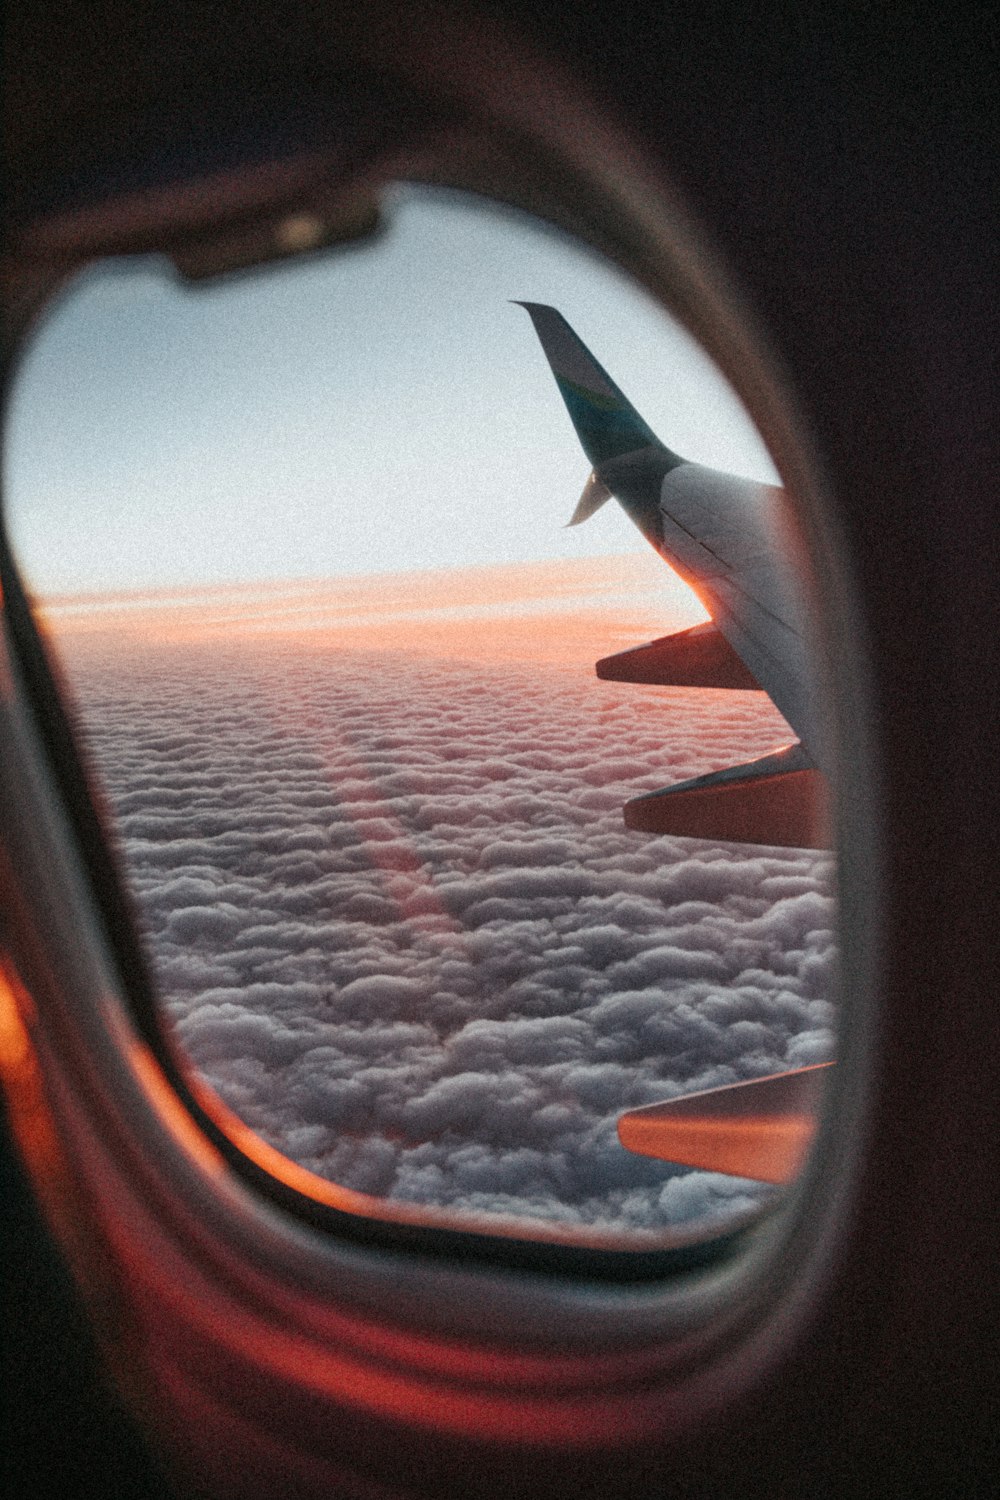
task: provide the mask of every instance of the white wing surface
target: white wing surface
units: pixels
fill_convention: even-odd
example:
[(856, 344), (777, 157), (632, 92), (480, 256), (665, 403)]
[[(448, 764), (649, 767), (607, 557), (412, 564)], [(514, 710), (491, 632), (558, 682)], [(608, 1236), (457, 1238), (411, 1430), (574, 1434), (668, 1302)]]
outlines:
[(780, 543), (781, 490), (685, 461), (662, 444), (561, 315), (543, 304), (521, 303), (529, 313), (580, 441), (594, 467), (570, 524), (579, 524), (613, 495), (656, 550), (693, 587), (712, 616), (712, 626), (684, 632), (599, 662), (597, 675), (626, 681), (764, 689), (797, 735), (798, 743), (761, 759), (669, 787), (625, 805), (627, 826), (647, 831), (797, 846), (822, 846), (826, 840), (820, 730), (805, 645), (803, 610), (794, 573)]

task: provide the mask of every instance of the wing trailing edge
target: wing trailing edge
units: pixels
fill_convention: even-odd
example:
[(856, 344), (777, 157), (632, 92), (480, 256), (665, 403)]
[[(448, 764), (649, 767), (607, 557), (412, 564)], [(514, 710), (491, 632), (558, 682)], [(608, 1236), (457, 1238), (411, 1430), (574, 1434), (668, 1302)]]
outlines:
[(698, 625), (600, 659), (596, 664), (596, 674), (599, 679), (651, 685), (705, 687), (732, 689), (758, 689), (760, 684), (712, 621)]
[(815, 768), (800, 743), (757, 760), (697, 777), (631, 800), (624, 807), (625, 826), (635, 831), (798, 848), (826, 848), (830, 846), (824, 776)]
[(620, 1143), (631, 1152), (680, 1165), (778, 1184), (789, 1182), (801, 1168), (814, 1136), (827, 1068), (834, 1065), (827, 1062), (759, 1079), (709, 1090), (630, 1111), (620, 1117), (617, 1126)]

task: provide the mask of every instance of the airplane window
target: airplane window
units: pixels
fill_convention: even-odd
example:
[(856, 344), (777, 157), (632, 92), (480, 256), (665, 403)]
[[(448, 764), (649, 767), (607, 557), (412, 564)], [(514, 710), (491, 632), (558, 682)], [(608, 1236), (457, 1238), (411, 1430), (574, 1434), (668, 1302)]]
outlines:
[(800, 590), (781, 531), (780, 479), (742, 403), (693, 339), (614, 266), (527, 217), (435, 191), (399, 188), (388, 207), (386, 232), (363, 247), (191, 288), (156, 257), (89, 271), (55, 305), (25, 357), (11, 403), (6, 483), (12, 549), (68, 685), (79, 736), (106, 812), (156, 985), (165, 1041), (238, 1134), (358, 1198), (343, 1201), (369, 1214), (419, 1210), (431, 1223), (642, 1247), (736, 1223), (772, 1200), (802, 1161), (834, 1040), (835, 871), (824, 820), (824, 749)]

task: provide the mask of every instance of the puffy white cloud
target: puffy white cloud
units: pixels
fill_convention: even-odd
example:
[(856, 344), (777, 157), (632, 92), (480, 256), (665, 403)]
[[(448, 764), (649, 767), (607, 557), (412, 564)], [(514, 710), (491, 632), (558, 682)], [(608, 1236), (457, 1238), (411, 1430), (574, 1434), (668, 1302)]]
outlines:
[(74, 678), (91, 749), (113, 809), (165, 1007), (187, 1052), (228, 1103), (269, 1141), (315, 1171), (362, 1190), (452, 1209), (646, 1230), (742, 1210), (762, 1188), (633, 1156), (618, 1145), (614, 1121), (625, 1108), (829, 1057), (835, 938), (828, 855), (652, 837), (625, 831), (620, 807), (629, 796), (774, 748), (788, 733), (764, 695), (660, 690), (608, 683), (558, 665), (433, 659), (416, 655), (223, 644), (155, 649), (118, 662), (80, 659)]

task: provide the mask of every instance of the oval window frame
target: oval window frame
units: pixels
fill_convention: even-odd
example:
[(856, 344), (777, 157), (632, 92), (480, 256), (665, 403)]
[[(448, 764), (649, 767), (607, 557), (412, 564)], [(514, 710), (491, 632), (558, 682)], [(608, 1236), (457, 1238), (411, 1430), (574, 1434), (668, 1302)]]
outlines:
[[(835, 707), (832, 717), (837, 765), (851, 752), (852, 796), (844, 796), (842, 775), (834, 778), (837, 847), (852, 852), (840, 884), (841, 998), (840, 1063), (808, 1167), (779, 1210), (739, 1237), (740, 1244), (696, 1277), (657, 1268), (640, 1290), (632, 1274), (594, 1289), (595, 1272), (567, 1266), (561, 1247), (551, 1266), (503, 1261), (490, 1234), (481, 1264), (468, 1242), (412, 1257), (418, 1246), (362, 1234), (360, 1247), (302, 1231), (327, 1228), (295, 1203), (294, 1223), (275, 1218), (231, 1182), (220, 1188), (217, 1168), (176, 1113), (177, 1099), (211, 1146), (219, 1146), (146, 1037), (140, 1003), (137, 1037), (128, 1008), (106, 1002), (84, 1047), (102, 1052), (105, 1081), (117, 1074), (140, 1153), (168, 1149), (172, 1187), (201, 1207), (227, 1246), (314, 1293), (386, 1312), (435, 1341), (463, 1331), (480, 1335), (484, 1282), (493, 1307), (492, 1339), (535, 1348), (556, 1328), (570, 1344), (625, 1354), (636, 1379), (636, 1351), (657, 1349), (653, 1364), (660, 1373), (705, 1370), (710, 1353), (733, 1340), (734, 1323), (760, 1330), (796, 1280), (822, 1275), (848, 1188), (863, 1118), (868, 1040), (874, 1023), (872, 982), (878, 878), (876, 781), (868, 738), (866, 657), (844, 548), (816, 460), (794, 418), (786, 381), (760, 355), (761, 338), (679, 205), (607, 136), (585, 163), (571, 146), (570, 109), (558, 145), (504, 119), (485, 135), (472, 131), (395, 155), (383, 174), (463, 188), (548, 217), (610, 256), (683, 321), (731, 381), (760, 429), (796, 499), (805, 554), (821, 560), (820, 657)], [(8, 571), (5, 579), (10, 626), (18, 660), (10, 664), (26, 691), (18, 732), (25, 756), (35, 764), (39, 787), (58, 783), (63, 808), (48, 832), (74, 896), (77, 926), (91, 929), (93, 994), (128, 985), (130, 961), (112, 911), (90, 912), (106, 852), (71, 754), (58, 694), (17, 579)], [(441, 1308), (441, 1293), (456, 1276), (471, 1287), (471, 1299)], [(393, 1289), (391, 1267), (401, 1253), (408, 1266), (408, 1287)], [(215, 1254), (216, 1263), (237, 1285), (239, 1254)], [(54, 291), (62, 272), (56, 264), (45, 291)], [(567, 1300), (575, 1306), (572, 1332), (566, 1316)], [(304, 208), (310, 196), (295, 192), (292, 200)], [(250, 1187), (271, 1189), (249, 1172)], [(81, 884), (79, 848), (89, 877)], [(525, 1283), (525, 1268), (545, 1272)]]

